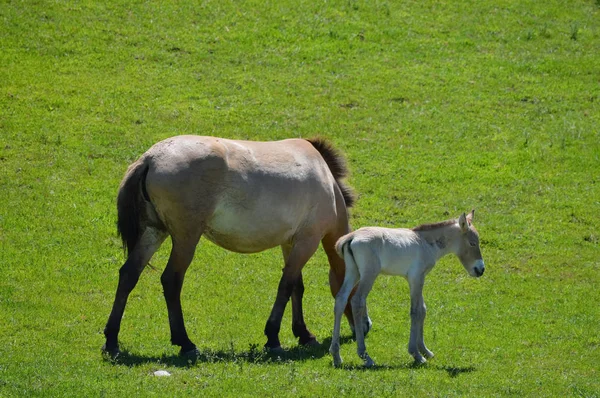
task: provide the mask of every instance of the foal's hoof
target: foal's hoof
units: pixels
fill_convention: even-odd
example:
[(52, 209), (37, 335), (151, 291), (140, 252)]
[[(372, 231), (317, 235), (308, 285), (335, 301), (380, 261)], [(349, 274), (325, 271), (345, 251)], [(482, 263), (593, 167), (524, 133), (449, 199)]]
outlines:
[(434, 353), (428, 350), (424, 350), (426, 351), (422, 354), (428, 359), (431, 359), (435, 357)]
[(419, 357), (414, 357), (414, 361), (413, 366), (417, 367), (420, 366), (421, 366), (427, 363), (427, 360), (422, 356), (417, 356)]
[(333, 366), (336, 368), (340, 368), (342, 365), (343, 361), (339, 353), (340, 352), (331, 352), (333, 359)]

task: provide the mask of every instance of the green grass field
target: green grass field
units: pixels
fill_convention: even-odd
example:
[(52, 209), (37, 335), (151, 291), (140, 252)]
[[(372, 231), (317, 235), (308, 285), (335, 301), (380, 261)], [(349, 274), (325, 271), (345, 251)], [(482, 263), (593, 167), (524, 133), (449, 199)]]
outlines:
[[(600, 0), (558, 1), (286, 1), (15, 1), (0, 1), (0, 396), (469, 396), (567, 396), (598, 397), (600, 393)], [(305, 268), (305, 318), (324, 347), (301, 350), (292, 335), (289, 307), (282, 325), (281, 340), (288, 352), (280, 359), (262, 354), (263, 328), (275, 296), (282, 263), (280, 249), (245, 256), (227, 252), (203, 240), (185, 281), (182, 299), (188, 332), (203, 354), (195, 365), (180, 359), (170, 342), (167, 314), (159, 279), (170, 249), (168, 241), (155, 256), (129, 299), (119, 339), (126, 352), (119, 364), (103, 360), (100, 351), (123, 257), (116, 231), (116, 191), (127, 166), (155, 142), (176, 134), (216, 135), (230, 138), (265, 140), (322, 135), (347, 155), (352, 174), (349, 181), (360, 197), (352, 213), (352, 225), (410, 226), (447, 219), (474, 208), (487, 270), (482, 279), (469, 278), (456, 258), (445, 257), (428, 276), (424, 293), (428, 308), (424, 338), (437, 356), (423, 367), (414, 367), (406, 350), (409, 332), (409, 289), (404, 279), (380, 277), (368, 299), (374, 326), (366, 345), (379, 367), (363, 370), (345, 321), (342, 328), (344, 367), (336, 370), (327, 351), (333, 324), (333, 300), (329, 292), (327, 259), (321, 248)], [(172, 377), (154, 377), (158, 369), (168, 370)]]

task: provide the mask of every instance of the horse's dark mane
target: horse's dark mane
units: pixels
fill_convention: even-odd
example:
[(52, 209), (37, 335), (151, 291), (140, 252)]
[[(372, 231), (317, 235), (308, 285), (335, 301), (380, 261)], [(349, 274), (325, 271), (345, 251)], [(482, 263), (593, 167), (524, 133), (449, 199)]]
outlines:
[(321, 155), (327, 164), (341, 191), (347, 207), (352, 207), (355, 201), (355, 195), (352, 189), (340, 180), (348, 176), (348, 170), (345, 158), (343, 156), (340, 152), (333, 147), (331, 143), (324, 139), (319, 137), (307, 139)]
[(427, 224), (423, 224), (416, 227), (412, 228), (413, 231), (427, 231), (447, 226), (455, 224), (457, 222), (455, 218), (451, 220), (447, 220), (442, 222)]

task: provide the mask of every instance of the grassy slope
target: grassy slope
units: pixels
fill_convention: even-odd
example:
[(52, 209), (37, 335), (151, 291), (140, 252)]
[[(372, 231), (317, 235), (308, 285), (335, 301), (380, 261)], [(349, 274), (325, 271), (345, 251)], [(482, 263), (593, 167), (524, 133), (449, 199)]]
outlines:
[[(598, 272), (600, 147), (599, 22), (598, 2), (406, 2), (202, 2), (185, 4), (24, 2), (11, 1), (0, 4), (0, 253), (0, 337), (0, 395), (112, 395), (262, 393), (275, 396), (289, 390), (299, 395), (365, 394), (386, 395), (415, 392), (421, 395), (599, 395)], [(352, 341), (341, 346), (348, 368), (334, 371), (325, 349), (297, 351), (285, 315), (281, 341), (293, 350), (281, 361), (273, 361), (256, 351), (263, 343), (262, 329), (274, 297), (281, 261), (278, 249), (252, 256), (233, 255), (204, 242), (185, 283), (183, 302), (189, 333), (207, 356), (195, 366), (186, 366), (168, 344), (167, 316), (157, 271), (147, 271), (130, 298), (120, 339), (132, 353), (117, 367), (101, 360), (102, 329), (109, 311), (122, 258), (114, 229), (116, 188), (127, 165), (155, 141), (182, 132), (264, 140), (321, 133), (347, 153), (353, 174), (349, 181), (361, 195), (353, 214), (353, 225), (410, 225), (449, 218), (475, 206), (488, 271), (482, 280), (469, 279), (455, 259), (445, 258), (430, 275), (424, 291), (429, 310), (424, 334), (437, 357), (424, 368), (412, 368), (405, 348), (408, 337), (408, 291), (404, 280), (381, 278), (370, 297), (370, 311), (376, 325), (366, 344), (380, 368), (361, 372)], [(325, 255), (321, 252), (306, 266), (306, 318), (312, 330), (327, 344), (331, 330), (333, 300), (329, 297)], [(163, 367), (174, 373), (171, 378), (152, 378), (149, 373)], [(152, 261), (160, 269), (168, 254), (168, 243)]]

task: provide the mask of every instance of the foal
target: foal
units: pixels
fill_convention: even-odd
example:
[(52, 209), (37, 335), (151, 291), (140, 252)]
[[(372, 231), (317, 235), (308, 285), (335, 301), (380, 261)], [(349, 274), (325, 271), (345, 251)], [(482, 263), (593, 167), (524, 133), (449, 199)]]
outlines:
[[(475, 278), (483, 275), (485, 268), (479, 245), (479, 235), (472, 223), (474, 211), (467, 215), (463, 213), (459, 218), (439, 223), (422, 225), (412, 229), (392, 229), (377, 227), (365, 227), (341, 237), (336, 244), (336, 252), (345, 260), (346, 270), (344, 281), (335, 301), (335, 320), (330, 352), (333, 356), (334, 366), (339, 366), (342, 362), (339, 343), (341, 318), (352, 290), (358, 284), (355, 294), (351, 300), (354, 319), (362, 319), (366, 311), (366, 298), (376, 278), (380, 273), (405, 277), (409, 283), (411, 300), (411, 325), (408, 351), (414, 358), (416, 363), (426, 363), (424, 356), (430, 358), (435, 355), (425, 346), (423, 335), (423, 327), (426, 311), (422, 293), (425, 277), (439, 259), (449, 253), (455, 253), (469, 274)], [(363, 359), (366, 367), (372, 367), (374, 363), (367, 353), (364, 338), (365, 333), (360, 322), (355, 324), (355, 330), (358, 356)]]

